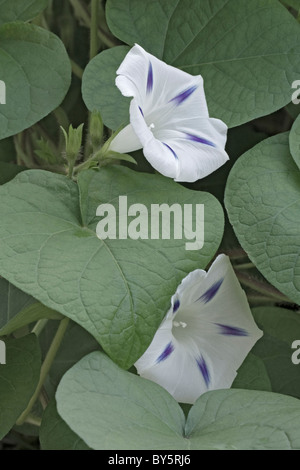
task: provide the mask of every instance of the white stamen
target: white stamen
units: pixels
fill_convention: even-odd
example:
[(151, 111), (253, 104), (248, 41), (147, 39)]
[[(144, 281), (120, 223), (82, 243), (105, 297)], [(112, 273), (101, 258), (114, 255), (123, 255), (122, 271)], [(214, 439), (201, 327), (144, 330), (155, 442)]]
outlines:
[(152, 122), (149, 126), (149, 128), (150, 130), (155, 128), (154, 122), (153, 124)]

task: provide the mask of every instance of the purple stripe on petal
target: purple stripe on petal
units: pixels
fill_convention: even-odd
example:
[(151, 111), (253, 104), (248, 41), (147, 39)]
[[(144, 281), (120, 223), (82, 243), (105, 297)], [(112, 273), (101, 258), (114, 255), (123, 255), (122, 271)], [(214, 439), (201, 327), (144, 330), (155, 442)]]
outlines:
[(194, 85), (177, 95), (168, 102), (175, 102), (177, 106), (184, 102), (194, 91), (198, 88), (197, 85)]
[(235, 327), (228, 325), (227, 325), (216, 323), (216, 324), (219, 328), (219, 333), (224, 335), (235, 336), (248, 336), (248, 332), (245, 330), (241, 328)]
[(175, 312), (179, 309), (180, 305), (180, 301), (177, 299), (174, 303), (173, 309), (173, 313), (177, 313)]
[(216, 145), (212, 142), (206, 139), (192, 134), (186, 133), (185, 134), (188, 140), (204, 144), (209, 146), (216, 147)]
[(170, 354), (174, 351), (174, 347), (171, 341), (166, 347), (164, 350), (157, 359), (156, 362), (157, 363), (159, 363), (163, 361), (168, 358)]
[(162, 141), (163, 145), (164, 145), (170, 150), (175, 158), (176, 159), (178, 159), (178, 157), (174, 150), (167, 144), (163, 142)]
[(151, 62), (149, 62), (148, 72), (147, 83), (147, 94), (151, 92), (153, 88), (153, 70)]
[(139, 105), (139, 109), (143, 117), (144, 117), (144, 114), (142, 109)]
[(202, 355), (197, 359), (196, 360), (197, 364), (201, 372), (205, 382), (205, 383), (208, 388), (210, 381), (210, 375), (209, 370), (207, 364)]
[(199, 300), (204, 301), (205, 304), (212, 300), (215, 296), (217, 293), (223, 282), (223, 279), (221, 279), (213, 284), (202, 296), (197, 299), (197, 301)]

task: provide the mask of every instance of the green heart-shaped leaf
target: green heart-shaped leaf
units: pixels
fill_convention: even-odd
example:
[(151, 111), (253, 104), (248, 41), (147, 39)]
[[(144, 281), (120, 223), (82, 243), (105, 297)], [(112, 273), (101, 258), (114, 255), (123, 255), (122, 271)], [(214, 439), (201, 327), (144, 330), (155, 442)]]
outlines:
[(290, 155), (288, 143), (288, 134), (284, 133), (273, 137), (262, 142), (240, 157), (232, 169), (227, 182), (225, 196), (225, 202), (230, 221), (238, 238), (240, 243), (250, 258), (267, 280), (296, 303), (300, 303), (300, 259), (299, 255), (300, 237), (299, 223), (300, 217), (300, 172)]
[(62, 379), (56, 394), (58, 412), (74, 432), (83, 439), (89, 447), (99, 450), (127, 449), (134, 450), (150, 450), (235, 449), (300, 449), (299, 421), (300, 417), (300, 405), (298, 400), (287, 396), (265, 392), (232, 389), (209, 392), (199, 398), (189, 412), (186, 422), (182, 409), (169, 393), (157, 384), (125, 371), (121, 369), (102, 353), (94, 352), (84, 358), (67, 372)]
[(16, 21), (25, 21), (29, 20), (33, 18), (47, 6), (48, 0), (0, 0), (0, 24)]
[(0, 104), (0, 139), (13, 135), (31, 126), (44, 117), (60, 105), (68, 90), (71, 78), (71, 68), (69, 59), (63, 44), (57, 36), (35, 25), (19, 23), (11, 23), (0, 26), (0, 79), (6, 84), (6, 104)]
[[(137, 43), (160, 59), (193, 75), (201, 74), (204, 79), (204, 86), (210, 115), (222, 119), (230, 128), (279, 109), (291, 101), (291, 84), (299, 78), (299, 62), (300, 32), (298, 22), (278, 1), (270, 0), (226, 0), (199, 0), (193, 3), (189, 0), (157, 0), (145, 3), (138, 0), (108, 0), (106, 10), (108, 24), (112, 32), (120, 39), (131, 46)], [(122, 59), (113, 50), (105, 52), (104, 67), (100, 67), (102, 61), (96, 58), (94, 63), (92, 81), (85, 85), (101, 105), (94, 105), (102, 114), (105, 124), (117, 129), (122, 123), (124, 108), (119, 118), (119, 107), (115, 92), (115, 73)], [(92, 73), (83, 78), (90, 79)], [(111, 83), (107, 81), (111, 75)]]
[[(129, 367), (144, 351), (151, 341), (157, 328), (170, 306), (170, 300), (182, 278), (195, 268), (205, 268), (214, 255), (222, 238), (224, 221), (222, 207), (211, 194), (189, 190), (160, 175), (151, 175), (134, 172), (124, 167), (109, 167), (98, 172), (92, 170), (81, 173), (77, 184), (63, 176), (44, 171), (36, 170), (22, 172), (13, 180), (0, 188), (0, 274), (19, 288), (33, 296), (45, 305), (71, 318), (92, 334), (115, 361), (125, 367)], [(128, 196), (128, 206), (134, 203), (143, 203), (150, 215), (152, 204), (193, 204), (195, 216), (195, 204), (204, 204), (204, 247), (200, 250), (185, 250), (186, 239), (178, 239), (138, 240), (130, 239), (100, 240), (96, 235), (96, 226), (99, 219), (96, 215), (98, 204), (113, 203), (118, 211), (119, 195)]]

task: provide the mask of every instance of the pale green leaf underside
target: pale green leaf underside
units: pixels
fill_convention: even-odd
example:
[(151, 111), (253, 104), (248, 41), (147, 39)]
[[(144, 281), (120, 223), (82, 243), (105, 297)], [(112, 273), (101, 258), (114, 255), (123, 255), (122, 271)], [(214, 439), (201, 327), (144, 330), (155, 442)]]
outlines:
[(40, 352), (38, 342), (35, 335), (31, 335), (17, 339), (6, 339), (6, 365), (0, 364), (0, 439), (2, 439), (12, 427), (21, 413), (27, 405), (38, 383), (40, 371)]
[[(122, 167), (102, 168), (100, 172), (90, 170), (80, 174), (78, 186), (66, 177), (39, 170), (23, 172), (10, 182), (0, 188), (0, 274), (19, 288), (28, 293), (48, 307), (71, 318), (92, 334), (115, 361), (125, 367), (130, 366), (141, 354), (149, 344), (157, 328), (170, 306), (170, 300), (182, 278), (193, 269), (205, 268), (216, 252), (223, 234), (223, 211), (217, 200), (209, 194), (185, 189), (172, 181), (161, 176), (138, 173)], [(151, 204), (172, 204), (179, 201), (190, 204), (204, 204), (205, 209), (204, 234), (204, 245), (201, 250), (189, 251), (185, 249), (186, 240), (100, 240), (95, 232), (97, 222), (96, 211), (99, 204), (106, 202), (115, 204), (117, 209), (119, 195), (128, 195), (128, 206), (138, 201), (150, 209)]]
[(94, 352), (84, 358), (65, 374), (58, 388), (56, 395), (58, 412), (74, 432), (78, 434), (91, 448), (98, 450), (148, 450), (237, 449), (300, 449), (300, 433), (299, 429), (300, 409), (299, 401), (293, 398), (267, 392), (240, 390), (221, 390), (207, 393), (200, 397), (190, 411), (186, 422), (181, 408), (171, 395), (157, 384), (122, 370), (101, 352)]
[[(108, 0), (106, 10), (109, 27), (118, 38), (130, 45), (137, 43), (159, 58), (194, 75), (201, 74), (204, 78), (204, 84), (210, 115), (222, 119), (230, 128), (264, 115), (268, 114), (291, 102), (291, 85), (299, 76), (299, 61), (300, 31), (298, 23), (279, 2), (272, 0), (239, 0), (238, 5), (236, 0), (199, 0), (195, 2), (188, 0), (156, 0), (146, 3), (139, 0)], [(116, 71), (120, 63), (113, 51), (105, 52), (111, 55), (111, 60), (105, 59), (109, 68), (98, 69), (93, 79), (94, 94), (104, 107), (97, 107), (103, 114), (104, 122), (114, 128), (119, 126), (125, 110), (124, 102), (122, 108), (122, 116), (111, 119), (111, 110), (106, 116), (107, 102), (111, 99), (111, 109), (119, 109), (117, 101), (115, 101), (114, 80), (110, 81), (110, 86), (102, 89), (102, 74), (105, 80)]]
[(255, 265), (267, 279), (271, 283), (296, 303), (300, 303), (300, 228), (299, 224), (300, 216), (300, 174), (299, 170), (290, 156), (288, 144), (288, 134), (280, 134), (264, 141), (243, 155), (234, 166), (228, 178), (225, 196), (225, 202), (230, 221), (242, 246)]
[(0, 61), (1, 79), (6, 85), (6, 104), (0, 104), (0, 139), (13, 135), (31, 126), (51, 112), (61, 103), (69, 88), (71, 77), (71, 69), (70, 62), (63, 44), (57, 36), (41, 28), (30, 24), (10, 23), (0, 26)]
[(0, 24), (16, 21), (25, 21), (29, 20), (33, 18), (47, 6), (48, 0), (0, 0)]

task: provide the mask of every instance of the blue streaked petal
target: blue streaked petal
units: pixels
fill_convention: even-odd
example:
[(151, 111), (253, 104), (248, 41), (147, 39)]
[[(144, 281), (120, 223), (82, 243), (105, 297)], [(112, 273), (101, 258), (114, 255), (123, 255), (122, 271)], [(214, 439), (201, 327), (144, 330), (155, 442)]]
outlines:
[(142, 109), (139, 105), (139, 109), (143, 117), (144, 117), (144, 114)]
[(212, 142), (202, 137), (195, 135), (187, 133), (185, 133), (186, 137), (188, 140), (204, 144), (209, 146), (216, 147), (216, 145)]
[(170, 150), (175, 158), (176, 159), (178, 159), (178, 157), (175, 151), (167, 144), (163, 142), (162, 141), (163, 145), (164, 145)]
[(207, 364), (202, 355), (197, 359), (196, 360), (197, 364), (200, 371), (201, 372), (206, 385), (208, 388), (210, 381), (210, 375), (209, 370)]
[(157, 359), (156, 362), (157, 363), (161, 362), (168, 358), (173, 351), (174, 351), (174, 347), (171, 341), (166, 347), (164, 350)]
[(199, 300), (204, 301), (205, 304), (212, 300), (215, 296), (219, 290), (222, 284), (224, 279), (220, 279), (220, 280), (216, 282), (203, 294), (197, 299), (197, 301)]
[(197, 85), (194, 85), (183, 91), (170, 100), (169, 102), (175, 102), (177, 106), (184, 102), (198, 87)]
[(153, 70), (151, 61), (150, 60), (148, 69), (147, 86), (147, 94), (151, 92), (153, 88)]
[(175, 312), (179, 309), (180, 305), (180, 301), (177, 299), (174, 303), (173, 309), (173, 313), (177, 313)]
[(244, 329), (227, 325), (216, 323), (215, 323), (219, 328), (219, 333), (224, 335), (235, 336), (248, 336), (248, 332)]

